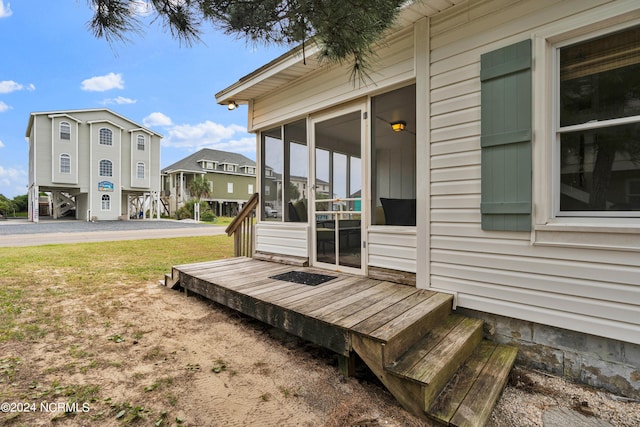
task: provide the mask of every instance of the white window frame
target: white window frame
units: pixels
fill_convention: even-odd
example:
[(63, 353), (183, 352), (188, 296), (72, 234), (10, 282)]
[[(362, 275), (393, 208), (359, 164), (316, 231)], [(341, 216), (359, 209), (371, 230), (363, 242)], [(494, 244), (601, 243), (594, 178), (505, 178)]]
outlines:
[[(103, 159), (99, 161), (99, 165), (98, 172), (100, 177), (113, 177), (113, 162), (107, 159)], [(103, 174), (103, 163), (106, 167), (108, 161), (110, 172), (107, 176), (107, 174)]]
[[(71, 139), (71, 127), (70, 123), (66, 121), (62, 121), (59, 125), (59, 134), (60, 140), (70, 141)], [(68, 132), (63, 132), (63, 127), (67, 128)]]
[[(136, 167), (136, 175), (137, 179), (144, 179), (145, 177), (145, 168), (146, 170), (145, 163), (143, 162), (137, 162)], [(141, 171), (142, 173), (142, 174), (140, 173)]]
[(618, 28), (608, 28), (585, 33), (578, 37), (570, 38), (552, 45), (552, 70), (551, 74), (552, 82), (552, 112), (553, 134), (551, 138), (552, 144), (552, 189), (552, 215), (556, 218), (570, 218), (580, 221), (580, 218), (591, 218), (605, 221), (620, 218), (640, 218), (640, 211), (560, 211), (561, 182), (560, 169), (561, 144), (559, 139), (563, 133), (597, 129), (627, 124), (640, 123), (640, 115), (578, 124), (562, 127), (560, 125), (560, 82), (559, 78), (560, 70), (560, 50), (564, 47), (596, 38), (635, 27), (639, 24), (627, 25)]
[(103, 194), (101, 197), (101, 211), (110, 211), (111, 209), (111, 199), (110, 195), (106, 194)]
[(138, 135), (137, 138), (137, 150), (141, 151), (145, 151), (146, 141), (146, 139), (144, 135)]
[(234, 183), (232, 182), (228, 182), (227, 185), (227, 192), (229, 193), (233, 193), (234, 189)]
[(252, 184), (248, 184), (248, 193), (249, 195), (253, 195), (254, 193), (254, 185)]
[[(534, 228), (531, 234), (530, 245), (566, 248), (578, 248), (640, 252), (640, 219), (625, 217), (569, 217), (556, 215), (560, 184), (560, 155), (556, 132), (558, 128), (559, 82), (554, 73), (559, 66), (556, 62), (555, 53), (557, 49), (563, 46), (639, 25), (640, 21), (636, 16), (627, 14), (622, 10), (594, 10), (581, 17), (579, 22), (573, 21), (573, 25), (569, 25), (563, 20), (549, 26), (541, 28), (539, 32), (533, 34), (533, 55), (534, 59), (533, 76), (533, 167)], [(584, 25), (576, 28), (575, 24)]]
[[(71, 174), (71, 157), (70, 155), (66, 153), (62, 153), (59, 157), (59, 172), (62, 174)], [(67, 169), (68, 170), (63, 170), (63, 160), (65, 160), (68, 162), (65, 169)]]
[[(113, 131), (110, 129), (105, 127), (101, 127), (98, 132), (99, 140), (99, 144), (101, 145), (108, 146), (112, 146), (113, 144)], [(109, 135), (109, 138), (106, 137), (106, 135)]]

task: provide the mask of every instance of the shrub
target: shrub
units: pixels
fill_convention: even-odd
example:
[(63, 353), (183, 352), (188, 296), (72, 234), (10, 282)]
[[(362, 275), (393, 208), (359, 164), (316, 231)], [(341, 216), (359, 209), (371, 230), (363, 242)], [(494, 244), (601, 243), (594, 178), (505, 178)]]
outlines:
[(217, 221), (217, 217), (216, 216), (212, 211), (208, 210), (209, 211), (202, 212), (200, 216), (200, 220), (202, 221), (209, 222), (215, 222)]

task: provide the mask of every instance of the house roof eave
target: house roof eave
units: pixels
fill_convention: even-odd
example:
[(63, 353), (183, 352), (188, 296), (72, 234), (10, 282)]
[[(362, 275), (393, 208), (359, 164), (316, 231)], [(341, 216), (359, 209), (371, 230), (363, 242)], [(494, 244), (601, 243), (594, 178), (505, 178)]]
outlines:
[[(238, 104), (247, 104), (251, 101), (288, 84), (322, 67), (318, 57), (321, 48), (314, 42), (301, 46), (297, 46), (279, 57), (241, 78), (237, 82), (215, 94), (217, 104), (227, 105), (231, 102)], [(422, 0), (420, 1), (407, 1), (401, 10), (394, 28), (399, 29), (409, 26), (426, 17), (435, 15), (466, 0)]]

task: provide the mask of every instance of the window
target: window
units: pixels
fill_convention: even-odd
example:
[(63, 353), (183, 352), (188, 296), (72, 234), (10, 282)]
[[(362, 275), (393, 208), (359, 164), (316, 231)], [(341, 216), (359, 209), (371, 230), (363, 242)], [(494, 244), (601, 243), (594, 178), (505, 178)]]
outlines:
[(61, 154), (60, 157), (60, 173), (63, 173), (67, 174), (71, 173), (71, 164), (70, 155), (68, 154)]
[(111, 199), (110, 201), (110, 196), (105, 194), (106, 195), (102, 195), (101, 200), (101, 210), (104, 211), (110, 211), (110, 205)]
[(262, 132), (261, 136), (262, 152), (263, 159), (262, 166), (262, 183), (264, 196), (262, 199), (262, 213), (264, 221), (282, 221), (277, 213), (282, 212), (282, 193), (281, 188), (284, 169), (284, 164), (283, 143), (281, 135), (282, 131), (281, 127), (278, 127)]
[(561, 47), (557, 51), (558, 101), (557, 154), (559, 158), (556, 182), (556, 211), (557, 216), (640, 217), (640, 203), (637, 184), (640, 179), (640, 26)]
[(234, 172), (235, 170), (235, 165), (229, 164), (228, 163), (225, 167), (225, 170), (230, 172)]
[(106, 128), (101, 128), (99, 131), (99, 143), (102, 145), (112, 145), (113, 135), (112, 131), (110, 129)]
[[(307, 184), (309, 175), (308, 167), (307, 127), (306, 120), (303, 119), (292, 123), (263, 132), (261, 136), (263, 159), (261, 172), (263, 185), (263, 221), (308, 222)], [(249, 167), (250, 173), (255, 173), (255, 168)]]
[(63, 140), (70, 140), (71, 127), (69, 122), (64, 121), (60, 123), (59, 127), (60, 133), (60, 139)]
[(229, 193), (233, 193), (234, 189), (234, 184), (231, 182), (230, 181), (227, 185), (227, 192)]
[[(372, 203), (372, 225), (416, 226), (416, 142), (415, 138), (416, 108), (416, 86), (412, 85), (377, 96), (372, 98), (372, 117), (377, 118), (372, 123)], [(404, 131), (394, 131), (390, 123), (402, 121), (405, 125)], [(354, 179), (360, 172), (359, 158), (356, 163), (351, 165), (351, 172), (355, 172)]]
[(140, 151), (144, 151), (145, 149), (145, 137), (142, 135), (138, 135), (137, 138), (137, 149)]
[(142, 162), (138, 162), (137, 165), (137, 178), (140, 179), (144, 179), (145, 177), (145, 164)]
[(105, 177), (111, 177), (112, 175), (112, 162), (109, 160), (101, 160), (99, 164), (99, 175)]
[(308, 214), (308, 195), (306, 189), (306, 184), (309, 178), (308, 165), (307, 128), (305, 119), (292, 123), (284, 125), (284, 132), (285, 142), (284, 147), (285, 173), (284, 187), (285, 195), (284, 200), (285, 206), (284, 211), (284, 220), (288, 222), (307, 222)]
[(252, 184), (248, 184), (248, 193), (249, 195), (253, 195), (254, 193), (254, 185)]

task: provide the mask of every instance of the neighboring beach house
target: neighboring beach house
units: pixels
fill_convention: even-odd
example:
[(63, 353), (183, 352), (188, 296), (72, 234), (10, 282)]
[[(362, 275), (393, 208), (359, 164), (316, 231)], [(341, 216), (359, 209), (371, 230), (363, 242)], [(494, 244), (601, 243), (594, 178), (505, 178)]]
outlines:
[(52, 217), (57, 218), (67, 215), (74, 215), (77, 220), (113, 220), (134, 218), (160, 215), (160, 143), (162, 136), (108, 109), (85, 109), (31, 113), (26, 132), (29, 148), (29, 219), (36, 222), (39, 218), (39, 193), (44, 192), (50, 193), (52, 201)]
[[(640, 3), (635, 0), (602, 1), (564, 0), (426, 0), (405, 6), (396, 25), (378, 47), (369, 82), (350, 82), (348, 66), (322, 66), (317, 60), (318, 47), (308, 46), (292, 50), (216, 94), (218, 104), (248, 104), (248, 130), (257, 134), (257, 190), (260, 194), (259, 219), (255, 227), (255, 248), (257, 255), (301, 260), (314, 267), (377, 277), (401, 277), (418, 287), (454, 295), (455, 311), (485, 320), (485, 337), (518, 346), (520, 362), (632, 397), (640, 398)], [(273, 174), (288, 188), (304, 189), (306, 219), (267, 215), (273, 209), (288, 213), (289, 197), (273, 197)], [(314, 191), (322, 182), (329, 187), (322, 195)], [(346, 244), (341, 229), (348, 230)]]
[(209, 182), (210, 192), (208, 196), (200, 199), (209, 203), (214, 213), (218, 216), (234, 216), (251, 195), (256, 192), (256, 165), (254, 161), (240, 154), (219, 150), (204, 148), (161, 170), (163, 199), (169, 207), (170, 214), (174, 214), (185, 202), (193, 198), (189, 190), (190, 184), (196, 176), (202, 176)]

